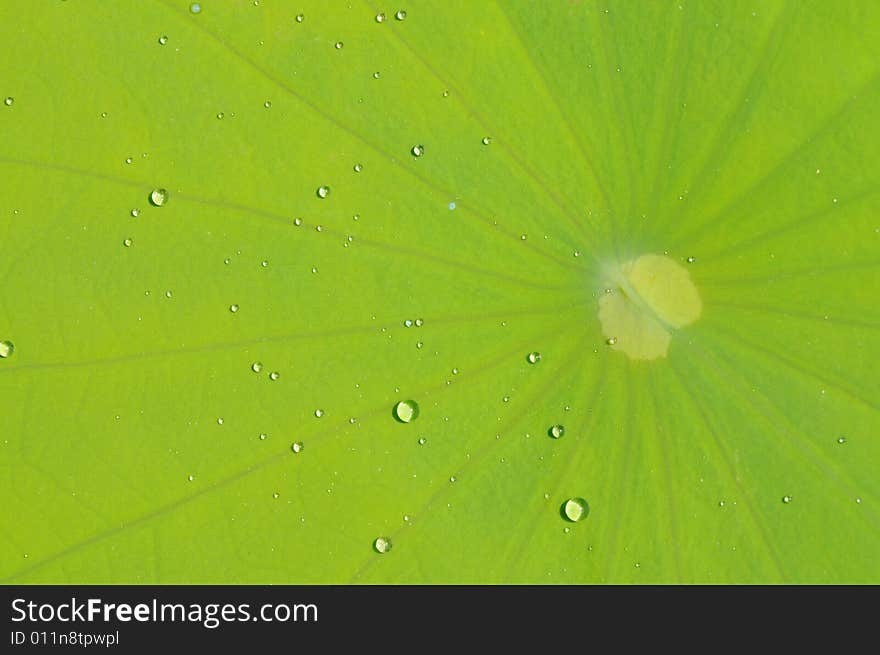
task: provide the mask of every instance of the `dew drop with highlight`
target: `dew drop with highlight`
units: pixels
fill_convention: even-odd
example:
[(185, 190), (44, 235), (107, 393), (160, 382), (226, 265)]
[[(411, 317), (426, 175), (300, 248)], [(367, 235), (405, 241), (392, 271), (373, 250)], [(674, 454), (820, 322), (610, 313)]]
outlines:
[(304, 447), (304, 446), (303, 442), (299, 441), (297, 441), (292, 443), (291, 448), (292, 452), (296, 454), (301, 453)]
[(534, 352), (529, 353), (527, 357), (527, 361), (531, 364), (535, 364), (541, 361), (542, 357), (540, 353), (536, 351), (532, 351)]
[(552, 426), (548, 431), (549, 436), (555, 439), (558, 439), (564, 436), (565, 432), (564, 426), (558, 424)]
[(390, 539), (386, 537), (379, 537), (374, 540), (373, 544), (373, 548), (377, 553), (384, 554), (390, 551), (392, 547), (392, 544)]
[(575, 497), (567, 500), (562, 507), (562, 513), (565, 518), (572, 522), (577, 522), (587, 517), (589, 510), (589, 506), (586, 500), (580, 497)]
[(397, 403), (394, 407), (393, 412), (394, 418), (403, 423), (408, 423), (419, 417), (419, 406), (417, 402), (413, 400), (404, 400)]
[(0, 359), (5, 359), (11, 356), (14, 352), (14, 345), (11, 341), (5, 340), (7, 341), (0, 341)]
[(169, 194), (167, 190), (162, 188), (157, 188), (150, 192), (149, 201), (152, 205), (156, 207), (160, 207), (166, 204)]
[(325, 199), (329, 196), (330, 192), (330, 187), (325, 185), (318, 188), (316, 193), (319, 198)]

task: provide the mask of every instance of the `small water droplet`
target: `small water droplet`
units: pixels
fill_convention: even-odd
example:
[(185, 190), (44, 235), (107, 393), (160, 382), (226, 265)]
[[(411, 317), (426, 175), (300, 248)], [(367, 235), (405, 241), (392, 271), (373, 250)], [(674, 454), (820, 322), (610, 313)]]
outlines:
[(690, 256), (686, 258), (687, 263), (693, 263), (697, 260), (696, 259), (694, 256)]
[(724, 500), (720, 500), (718, 504), (718, 506), (723, 508), (725, 505), (726, 504)]
[(342, 41), (337, 41), (334, 46), (336, 50), (342, 49), (344, 45)]
[(166, 290), (165, 294), (166, 298), (171, 298), (173, 294), (174, 293), (170, 290)]
[(4, 104), (7, 106), (12, 106), (14, 103), (14, 98), (10, 96), (9, 96), (4, 99)]
[(425, 149), (423, 145), (414, 145), (411, 149), (411, 154), (415, 157), (421, 157), (424, 153)]
[(375, 17), (375, 19), (377, 23), (381, 23), (385, 21), (386, 17), (384, 13), (378, 13)]
[(784, 504), (788, 504), (792, 501), (792, 497), (790, 495), (786, 495), (782, 497), (782, 501)]
[(229, 311), (232, 313), (237, 313), (239, 309), (239, 305), (237, 304), (232, 304), (231, 306), (230, 304)]
[(396, 20), (401, 21), (405, 20), (407, 13), (405, 10), (398, 10), (395, 14), (395, 16)]
[(424, 324), (424, 320), (420, 318), (416, 318), (418, 319), (415, 319), (414, 324), (416, 327), (420, 327)]
[(303, 451), (304, 446), (303, 442), (299, 441), (297, 441), (292, 443), (291, 448), (292, 452), (297, 454)]
[(531, 364), (535, 364), (541, 361), (542, 356), (538, 351), (533, 351), (527, 355), (527, 361)]
[(354, 165), (353, 170), (356, 172), (361, 172), (363, 167), (362, 166), (360, 163)]
[(574, 250), (573, 256), (577, 258), (581, 256), (581, 252), (577, 250), (575, 252)]
[(140, 212), (140, 210), (135, 208), (130, 211), (130, 215), (135, 218), (139, 216)]
[(576, 522), (586, 518), (589, 512), (589, 506), (586, 500), (580, 497), (569, 498), (563, 505), (562, 511), (566, 519), (573, 522)]
[(316, 274), (318, 271), (317, 267), (312, 267), (311, 269), (311, 273)]
[(298, 14), (295, 18), (296, 22), (298, 23), (302, 23), (304, 19), (304, 15), (302, 14)]
[(278, 499), (279, 497), (279, 493), (275, 492), (274, 494), (273, 492), (273, 499)]
[(196, 14), (200, 13), (201, 11), (201, 7), (200, 3), (196, 2), (195, 2), (190, 5), (190, 9), (191, 13)]
[(420, 437), (418, 440), (418, 444), (421, 445), (425, 445), (426, 441), (427, 440), (423, 437)]
[(270, 100), (266, 100), (264, 103), (264, 107), (268, 109), (269, 108), (271, 108), (272, 104)]
[(267, 434), (263, 433), (262, 432), (259, 436), (260, 441), (261, 440), (265, 440), (267, 438)]
[(481, 141), (483, 145), (487, 145), (486, 146), (490, 144), (492, 140), (492, 138), (488, 136), (484, 136)]
[(846, 437), (842, 436), (840, 436), (839, 438), (838, 436), (837, 443), (840, 444), (845, 444), (846, 442)]
[(561, 438), (565, 433), (565, 429), (563, 425), (558, 424), (553, 426), (548, 430), (548, 434), (552, 437), (556, 439)]
[(5, 359), (11, 356), (14, 352), (14, 344), (10, 341), (0, 341), (0, 358)]
[(217, 423), (218, 425), (222, 425), (224, 424), (224, 420), (222, 417), (217, 419)]
[(320, 418), (324, 416), (324, 411), (321, 409), (317, 409), (314, 411), (314, 415), (316, 418)]
[(193, 475), (189, 475), (187, 479), (191, 482), (194, 480), (194, 476)]
[(123, 240), (123, 243), (124, 247), (128, 247), (127, 248), (132, 246), (133, 242), (131, 238), (127, 238)]
[(450, 483), (455, 483), (457, 480), (456, 476), (452, 475), (449, 479)]
[(419, 341), (416, 344), (417, 349), (421, 349), (423, 346), (423, 342)]
[(460, 372), (458, 368), (453, 368), (452, 370), (452, 374), (455, 375), (459, 374), (459, 372)]
[(165, 45), (168, 41), (168, 37), (165, 35), (163, 35), (159, 37), (158, 42), (160, 45)]
[(417, 402), (413, 400), (404, 400), (399, 402), (394, 406), (393, 413), (395, 418), (402, 423), (408, 423), (419, 417), (419, 406)]
[(380, 75), (380, 72), (377, 71), (373, 73), (372, 76), (375, 79), (379, 79)]
[(385, 537), (379, 537), (374, 540), (373, 545), (374, 550), (378, 553), (384, 554), (390, 551), (392, 547), (392, 544), (389, 538)]
[(403, 323), (404, 327), (408, 328), (413, 326), (413, 321), (410, 319), (406, 319)]
[(322, 186), (317, 189), (317, 196), (322, 199), (326, 199), (330, 193), (330, 186)]
[(216, 114), (216, 118), (219, 120), (224, 118), (224, 114), (223, 112), (219, 112)]
[(456, 206), (456, 204), (455, 202), (451, 202), (448, 204), (448, 208), (450, 211), (455, 210)]
[(297, 218), (294, 219), (294, 225), (297, 226), (301, 226), (303, 223), (302, 219), (297, 217)]
[(522, 234), (520, 238), (523, 241), (527, 240), (527, 234)]
[(269, 376), (270, 380), (274, 381), (278, 380), (280, 376), (279, 372), (275, 371), (274, 371), (269, 374)]
[(615, 337), (610, 337), (606, 339), (606, 344), (610, 346), (614, 346), (617, 342), (617, 338)]
[(167, 202), (169, 195), (167, 189), (157, 188), (150, 192), (149, 200), (152, 205), (156, 207), (161, 207)]

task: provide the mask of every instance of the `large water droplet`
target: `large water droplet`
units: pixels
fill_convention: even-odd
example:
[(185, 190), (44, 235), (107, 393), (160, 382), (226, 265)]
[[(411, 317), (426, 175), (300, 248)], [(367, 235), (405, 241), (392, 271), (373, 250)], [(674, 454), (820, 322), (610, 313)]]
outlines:
[(529, 353), (527, 357), (527, 361), (531, 364), (535, 364), (541, 361), (542, 357), (540, 353), (536, 351), (532, 351), (534, 352)]
[(392, 544), (390, 539), (386, 537), (379, 537), (374, 540), (373, 545), (374, 550), (378, 553), (383, 554), (389, 552), (392, 547)]
[(407, 13), (405, 10), (398, 10), (395, 14), (395, 16), (396, 20), (401, 21), (405, 20)]
[(0, 342), (0, 358), (4, 359), (10, 357), (14, 352), (14, 345), (10, 340)]
[(324, 199), (328, 197), (330, 193), (330, 186), (322, 186), (317, 189), (317, 196), (322, 199)]
[(565, 518), (570, 521), (575, 522), (585, 519), (589, 512), (589, 507), (587, 502), (584, 498), (577, 497), (566, 500), (562, 507), (562, 512)]
[(398, 402), (394, 407), (393, 412), (394, 417), (399, 421), (403, 423), (408, 423), (416, 419), (419, 414), (419, 406), (417, 402), (413, 400), (406, 400)]
[(167, 201), (169, 196), (167, 189), (157, 188), (150, 192), (149, 201), (153, 206), (160, 207), (164, 205)]
[(556, 439), (560, 438), (565, 435), (565, 430), (564, 426), (558, 424), (553, 426), (548, 430), (548, 434), (552, 437)]

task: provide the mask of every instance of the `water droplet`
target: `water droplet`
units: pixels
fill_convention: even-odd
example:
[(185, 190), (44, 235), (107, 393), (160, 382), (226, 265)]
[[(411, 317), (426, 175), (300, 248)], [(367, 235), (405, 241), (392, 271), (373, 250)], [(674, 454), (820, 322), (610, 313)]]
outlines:
[(317, 232), (322, 232), (323, 229), (321, 225), (316, 225), (315, 229), (316, 229)]
[(264, 103), (264, 107), (268, 109), (269, 108), (271, 108), (272, 104), (270, 100), (266, 100)]
[(262, 432), (259, 436), (260, 441), (261, 440), (265, 440), (267, 438), (267, 434), (263, 433)]
[(405, 10), (398, 10), (395, 14), (395, 16), (396, 20), (401, 21), (405, 20), (407, 13)]
[(237, 313), (239, 309), (239, 305), (237, 304), (232, 304), (231, 306), (230, 304), (229, 311), (232, 313)]
[(167, 202), (169, 195), (168, 190), (160, 188), (156, 188), (150, 193), (149, 200), (152, 205), (157, 207), (161, 207)]
[(459, 372), (460, 372), (458, 368), (453, 368), (452, 370), (452, 374), (455, 375), (459, 374)]
[(317, 267), (313, 267), (312, 266), (311, 271), (315, 275), (318, 271)]
[(273, 499), (278, 499), (279, 497), (279, 493), (275, 492), (274, 494), (273, 492)]
[(782, 497), (782, 501), (784, 504), (788, 504), (792, 501), (792, 497), (790, 495), (786, 495)]
[(126, 247), (132, 247), (130, 246), (134, 243), (133, 242), (131, 238), (127, 238), (123, 240), (123, 245)]
[(219, 120), (224, 118), (224, 114), (223, 112), (219, 112), (216, 114), (216, 118)]
[(139, 216), (140, 212), (140, 210), (135, 208), (130, 211), (130, 215), (135, 218)]
[(421, 349), (423, 346), (423, 342), (419, 341), (416, 344), (417, 349)]
[(521, 238), (522, 242), (523, 241), (527, 240), (527, 234), (522, 234), (520, 238)]
[(424, 154), (424, 150), (425, 150), (423, 145), (414, 145), (411, 150), (411, 154), (415, 157), (420, 157)]
[(456, 476), (452, 475), (449, 479), (450, 483), (455, 483), (457, 480)]
[(377, 71), (373, 73), (372, 77), (375, 79), (379, 79), (380, 75), (380, 72)]
[(324, 416), (324, 411), (321, 409), (317, 409), (314, 411), (314, 415), (316, 418), (320, 418)]
[(846, 437), (842, 436), (841, 436), (837, 439), (837, 443), (840, 444), (845, 444), (846, 442)]
[(260, 262), (260, 267), (261, 265), (264, 269), (265, 268), (269, 265), (269, 261), (268, 259), (264, 259), (264, 260)]
[(386, 17), (384, 13), (378, 13), (375, 17), (376, 23), (380, 23), (384, 22)]
[(686, 260), (687, 263), (694, 263), (696, 260), (697, 259), (693, 256), (689, 256)]
[(0, 358), (4, 359), (10, 357), (14, 352), (14, 345), (10, 340), (0, 342)]
[(577, 250), (575, 252), (574, 250), (573, 256), (577, 258), (581, 256), (581, 252)]
[(448, 90), (444, 90), (442, 94), (443, 97), (447, 97), (449, 96), (449, 92)]
[(191, 482), (194, 480), (194, 476), (193, 475), (189, 475), (187, 479)]
[(488, 136), (484, 136), (481, 141), (483, 145), (487, 145), (486, 146), (490, 144), (492, 140), (492, 138)]
[(408, 423), (419, 417), (419, 405), (413, 400), (405, 400), (399, 402), (394, 406), (393, 413), (395, 418), (402, 423)]
[(296, 226), (300, 226), (304, 223), (303, 222), (301, 218), (295, 218), (294, 221), (294, 225)]
[(562, 510), (563, 514), (568, 521), (576, 522), (586, 518), (589, 512), (589, 505), (585, 499), (578, 497), (568, 499), (563, 505)]
[(134, 160), (130, 157), (128, 157), (124, 160), (125, 164), (131, 164), (133, 161)]
[(420, 318), (416, 318), (418, 319), (415, 319), (414, 323), (416, 327), (420, 327), (424, 324), (424, 320)]
[(317, 189), (317, 196), (322, 199), (324, 199), (328, 197), (330, 193), (330, 190), (329, 186), (322, 186)]
[(548, 434), (552, 437), (556, 439), (561, 438), (565, 433), (565, 429), (563, 425), (558, 424), (553, 426), (548, 430)]
[(392, 547), (392, 544), (389, 538), (385, 537), (379, 537), (374, 540), (373, 545), (374, 550), (378, 553), (384, 554), (390, 551)]
[(274, 371), (269, 374), (269, 376), (270, 380), (274, 381), (278, 380), (280, 376), (279, 372), (275, 371)]
[(158, 42), (160, 45), (164, 45), (167, 43), (168, 39), (167, 35), (163, 35), (159, 37)]
[(527, 361), (531, 364), (535, 364), (541, 361), (542, 356), (538, 351), (534, 351), (529, 353), (527, 357)]
[(334, 47), (338, 50), (343, 48), (343, 42), (339, 41), (337, 42), (336, 42)]
[(196, 2), (195, 2), (190, 5), (190, 9), (191, 13), (196, 14), (200, 13), (201, 11), (201, 7), (200, 3)]
[(231, 258), (228, 257), (224, 259), (224, 263), (225, 265), (229, 265), (231, 262)]
[(615, 337), (608, 337), (610, 338), (606, 339), (606, 344), (610, 346), (614, 346), (617, 342), (617, 338)]
[(456, 203), (454, 202), (450, 202), (448, 205), (448, 209), (451, 211), (455, 209), (456, 207)]
[(304, 446), (303, 442), (299, 441), (297, 441), (292, 443), (291, 448), (292, 452), (297, 453), (301, 453), (304, 447)]
[(7, 106), (12, 106), (14, 103), (14, 98), (10, 96), (9, 96), (4, 99), (4, 104)]
[(356, 172), (361, 172), (362, 170), (362, 165), (358, 163), (354, 165), (353, 170)]
[(221, 418), (218, 418), (217, 421), (218, 425), (222, 425), (224, 424), (224, 420), (221, 416)]
[(418, 444), (421, 445), (425, 445), (426, 441), (427, 440), (423, 437), (420, 437), (418, 440)]
[(301, 23), (302, 23), (304, 19), (304, 15), (302, 14), (298, 14), (295, 18), (296, 22)]
[(173, 294), (174, 293), (170, 290), (166, 290), (165, 294), (166, 298), (171, 298)]

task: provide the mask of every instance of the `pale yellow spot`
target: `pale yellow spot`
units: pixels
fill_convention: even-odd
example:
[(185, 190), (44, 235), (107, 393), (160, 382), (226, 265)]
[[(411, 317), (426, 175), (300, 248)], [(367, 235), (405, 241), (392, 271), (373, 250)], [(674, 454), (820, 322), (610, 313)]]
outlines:
[(689, 271), (669, 257), (652, 254), (647, 254), (621, 264), (612, 264), (605, 267), (600, 283), (603, 290), (599, 299), (599, 318), (606, 342), (611, 349), (621, 351), (633, 359), (648, 360), (666, 356), (674, 330), (694, 323), (701, 314), (702, 304), (699, 294), (690, 277)]

